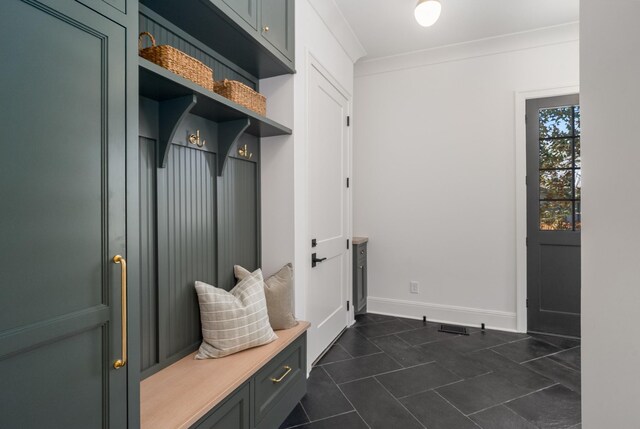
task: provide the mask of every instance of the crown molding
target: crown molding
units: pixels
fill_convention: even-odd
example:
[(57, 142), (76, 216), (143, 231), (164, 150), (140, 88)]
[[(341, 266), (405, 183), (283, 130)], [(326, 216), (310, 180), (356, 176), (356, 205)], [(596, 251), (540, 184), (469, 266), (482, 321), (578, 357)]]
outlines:
[(473, 58), (567, 43), (579, 42), (579, 22), (573, 22), (556, 26), (482, 39), (396, 55), (363, 60), (357, 63), (355, 67), (355, 78), (359, 77), (396, 71)]

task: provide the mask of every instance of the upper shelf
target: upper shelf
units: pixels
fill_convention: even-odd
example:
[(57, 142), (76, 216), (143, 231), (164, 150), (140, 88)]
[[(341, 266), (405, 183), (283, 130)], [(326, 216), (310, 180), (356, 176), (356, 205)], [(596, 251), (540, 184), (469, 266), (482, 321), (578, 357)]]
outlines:
[[(271, 46), (262, 35), (262, 24), (256, 27), (246, 24), (242, 18), (238, 17), (234, 20), (231, 16), (237, 15), (233, 11), (234, 4), (242, 9), (242, 1), (216, 0), (140, 0), (141, 3), (216, 51), (236, 65), (260, 79), (286, 74), (295, 73), (294, 63), (277, 49)], [(281, 12), (278, 8), (282, 2), (267, 1), (261, 6), (254, 0), (252, 4), (253, 13), (264, 11), (274, 14), (283, 21), (288, 21), (292, 21), (292, 14), (285, 16), (278, 16)], [(270, 34), (274, 33), (275, 25), (266, 22), (263, 24), (272, 27)], [(293, 27), (282, 31), (293, 32)], [(293, 7), (293, 1), (287, 3)], [(285, 22), (281, 25), (291, 25)], [(219, 6), (223, 7), (225, 11), (221, 10)]]
[(293, 134), (291, 129), (256, 113), (169, 71), (145, 59), (139, 57), (139, 95), (159, 101), (166, 101), (192, 95), (197, 96), (197, 103), (190, 109), (190, 113), (220, 123), (245, 119), (249, 119), (250, 124), (244, 132), (259, 137), (267, 137)]

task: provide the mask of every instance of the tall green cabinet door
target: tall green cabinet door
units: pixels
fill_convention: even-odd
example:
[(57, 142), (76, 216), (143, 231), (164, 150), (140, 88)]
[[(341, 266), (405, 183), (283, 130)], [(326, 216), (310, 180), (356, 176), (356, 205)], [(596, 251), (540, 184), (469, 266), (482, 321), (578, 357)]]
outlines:
[(290, 60), (294, 59), (294, 0), (261, 0), (261, 33), (263, 38)]
[(0, 429), (55, 428), (127, 428), (126, 368), (114, 369), (114, 361), (122, 358), (121, 279), (122, 264), (115, 264), (112, 257), (125, 254), (125, 29), (74, 0), (3, 0), (0, 4), (0, 117), (1, 138), (0, 183)]

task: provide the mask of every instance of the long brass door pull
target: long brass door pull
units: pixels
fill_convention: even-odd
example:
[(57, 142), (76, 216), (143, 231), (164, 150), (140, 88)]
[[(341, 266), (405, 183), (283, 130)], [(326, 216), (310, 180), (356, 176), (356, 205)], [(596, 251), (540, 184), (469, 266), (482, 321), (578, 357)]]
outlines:
[(119, 369), (125, 366), (127, 362), (127, 270), (126, 259), (119, 255), (113, 257), (113, 262), (121, 265), (121, 339), (122, 355), (121, 359), (116, 360), (113, 365), (115, 369)]
[(274, 383), (278, 383), (282, 382), (285, 377), (292, 371), (292, 368), (288, 366), (285, 366), (282, 368), (286, 370), (284, 374), (283, 374), (278, 378), (270, 378), (270, 380)]

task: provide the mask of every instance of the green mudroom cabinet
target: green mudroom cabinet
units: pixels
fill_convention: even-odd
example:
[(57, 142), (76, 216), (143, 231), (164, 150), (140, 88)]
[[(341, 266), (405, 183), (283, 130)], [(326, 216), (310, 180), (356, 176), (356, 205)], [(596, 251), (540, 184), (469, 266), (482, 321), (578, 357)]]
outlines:
[[(0, 2), (0, 44), (5, 60), (0, 63), (0, 125), (4, 131), (0, 161), (0, 236), (0, 270), (3, 274), (0, 299), (0, 428), (139, 428), (140, 422), (139, 381), (194, 351), (200, 340), (199, 314), (192, 280), (204, 280), (228, 289), (233, 286), (233, 264), (260, 265), (260, 137), (289, 134), (291, 130), (138, 57), (137, 34), (150, 30), (161, 43), (169, 43), (213, 67), (217, 79), (236, 79), (258, 90), (260, 78), (294, 72), (293, 1), (263, 0), (240, 1), (82, 0), (8, 0)], [(187, 136), (199, 130), (208, 144), (202, 147), (191, 145)]]

